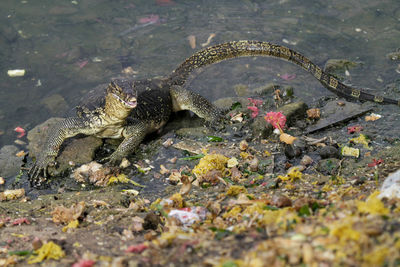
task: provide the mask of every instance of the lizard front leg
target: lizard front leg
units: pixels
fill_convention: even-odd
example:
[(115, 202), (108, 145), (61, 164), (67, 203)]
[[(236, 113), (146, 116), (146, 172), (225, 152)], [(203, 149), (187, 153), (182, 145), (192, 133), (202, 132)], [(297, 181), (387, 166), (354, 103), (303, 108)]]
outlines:
[(110, 155), (109, 159), (109, 163), (115, 165), (121, 161), (125, 157), (126, 157), (138, 147), (145, 137), (147, 133), (146, 124), (145, 122), (138, 122), (131, 125), (126, 126), (123, 134), (125, 138), (120, 144), (116, 150)]
[(173, 110), (175, 111), (186, 110), (190, 110), (198, 116), (204, 119), (209, 122), (214, 123), (218, 122), (222, 117), (222, 113), (220, 109), (215, 106), (209, 101), (201, 95), (191, 91), (183, 88), (180, 86), (172, 86), (170, 89), (170, 93), (172, 98), (173, 104)]
[[(85, 125), (82, 119), (75, 117), (71, 117), (63, 120), (57, 123), (49, 129), (49, 134), (45, 143), (44, 148), (37, 157), (34, 165), (30, 168), (29, 173), (32, 182), (37, 185), (40, 185), (41, 182), (46, 180), (48, 167), (53, 164), (55, 164), (55, 160), (58, 154), (61, 145), (66, 138), (72, 137), (82, 132), (83, 129), (85, 129)], [(38, 178), (43, 170), (43, 178), (39, 180)]]

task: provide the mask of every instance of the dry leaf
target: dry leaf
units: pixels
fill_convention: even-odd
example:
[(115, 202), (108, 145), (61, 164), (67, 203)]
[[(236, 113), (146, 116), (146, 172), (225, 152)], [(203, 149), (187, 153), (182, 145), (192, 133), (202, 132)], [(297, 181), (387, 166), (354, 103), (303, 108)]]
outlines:
[(283, 132), (280, 136), (280, 141), (287, 144), (293, 144), (294, 140), (298, 139), (297, 138), (288, 134), (284, 133)]
[(74, 204), (69, 208), (67, 208), (63, 206), (57, 206), (51, 213), (53, 217), (52, 218), (53, 222), (58, 223), (68, 223), (72, 221), (77, 220), (81, 215), (85, 207), (85, 202), (81, 201), (80, 203)]

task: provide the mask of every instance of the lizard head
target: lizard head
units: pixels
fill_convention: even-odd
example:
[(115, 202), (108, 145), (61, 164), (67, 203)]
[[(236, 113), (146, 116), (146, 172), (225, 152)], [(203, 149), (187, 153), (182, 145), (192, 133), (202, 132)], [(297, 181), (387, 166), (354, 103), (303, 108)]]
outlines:
[(120, 103), (125, 107), (123, 108), (131, 109), (135, 108), (137, 105), (137, 92), (138, 91), (134, 90), (133, 82), (125, 80), (116, 79), (112, 81), (111, 81), (107, 89), (107, 94), (111, 95), (114, 98)]

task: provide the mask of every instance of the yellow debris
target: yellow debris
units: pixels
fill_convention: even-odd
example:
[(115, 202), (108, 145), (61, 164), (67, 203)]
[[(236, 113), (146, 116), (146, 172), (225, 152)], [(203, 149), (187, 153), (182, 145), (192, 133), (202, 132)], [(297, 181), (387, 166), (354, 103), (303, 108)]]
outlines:
[(37, 263), (41, 262), (46, 259), (52, 259), (57, 260), (65, 256), (65, 253), (60, 246), (51, 241), (50, 241), (34, 252), (37, 254), (36, 256), (32, 255), (28, 260), (29, 265), (30, 264)]
[(72, 220), (74, 221), (70, 221), (67, 226), (63, 227), (62, 230), (63, 232), (67, 232), (68, 229), (73, 228), (77, 228), (79, 225), (79, 221), (77, 220)]
[(206, 174), (210, 171), (213, 170), (217, 170), (221, 171), (224, 176), (228, 173), (229, 173), (229, 171), (226, 167), (227, 162), (230, 159), (221, 154), (207, 154), (202, 158), (200, 159), (199, 164), (196, 165), (192, 171), (192, 173), (196, 175), (198, 178), (205, 175)]
[(384, 204), (383, 203), (378, 197), (378, 196), (380, 192), (379, 191), (375, 191), (369, 196), (365, 202), (361, 201), (357, 201), (357, 207), (359, 212), (367, 213), (375, 215), (388, 215), (389, 213), (389, 209), (385, 208)]

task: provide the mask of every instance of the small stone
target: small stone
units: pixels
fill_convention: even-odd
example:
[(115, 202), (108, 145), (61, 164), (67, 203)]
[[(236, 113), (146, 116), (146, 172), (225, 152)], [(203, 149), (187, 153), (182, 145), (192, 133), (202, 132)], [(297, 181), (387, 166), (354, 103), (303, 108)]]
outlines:
[(339, 151), (336, 147), (332, 146), (325, 146), (318, 149), (318, 152), (322, 159), (331, 158), (338, 158), (339, 156)]
[(149, 212), (145, 217), (144, 219), (143, 228), (146, 230), (156, 230), (161, 222), (160, 218), (153, 212)]
[(291, 199), (284, 195), (274, 195), (272, 199), (272, 205), (279, 208), (288, 207), (292, 205), (292, 203)]
[(316, 165), (316, 169), (321, 173), (327, 175), (331, 175), (336, 174), (339, 167), (339, 159), (333, 158), (326, 158), (328, 159), (323, 159), (319, 161)]
[(5, 183), (5, 179), (2, 177), (0, 177), (0, 185), (3, 185)]
[(284, 152), (287, 158), (288, 157), (290, 159), (300, 156), (302, 152), (300, 148), (294, 145), (290, 145), (286, 144), (284, 146)]
[(304, 206), (309, 205), (313, 202), (313, 200), (307, 197), (301, 197), (303, 198), (299, 198), (294, 201), (293, 206), (297, 211)]
[(36, 236), (32, 242), (32, 246), (33, 250), (37, 250), (42, 247), (43, 243), (38, 237), (37, 238)]
[(306, 166), (311, 165), (313, 163), (313, 159), (309, 156), (308, 155), (304, 155), (300, 162), (301, 165)]

